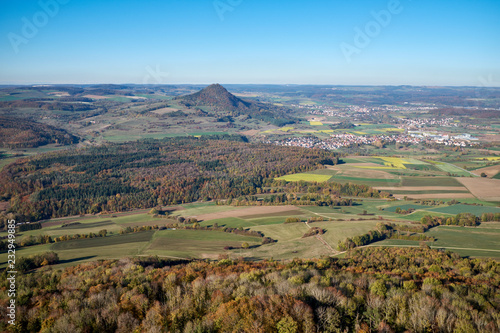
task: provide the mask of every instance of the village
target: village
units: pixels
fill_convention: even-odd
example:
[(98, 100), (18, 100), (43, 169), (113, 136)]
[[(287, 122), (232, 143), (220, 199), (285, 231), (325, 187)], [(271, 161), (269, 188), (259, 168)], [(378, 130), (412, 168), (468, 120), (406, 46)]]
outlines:
[(465, 147), (477, 144), (478, 139), (473, 137), (469, 134), (464, 134), (453, 136), (446, 134), (438, 134), (414, 131), (410, 131), (406, 134), (382, 135), (374, 135), (370, 136), (362, 135), (357, 135), (349, 133), (339, 134), (332, 134), (329, 138), (324, 139), (313, 136), (287, 138), (282, 140), (277, 140), (269, 143), (284, 146), (290, 146), (308, 148), (317, 148), (329, 150), (336, 150), (345, 147), (368, 145), (382, 146), (384, 144), (395, 143), (409, 146), (424, 143), (430, 144), (435, 143), (447, 146), (454, 146)]

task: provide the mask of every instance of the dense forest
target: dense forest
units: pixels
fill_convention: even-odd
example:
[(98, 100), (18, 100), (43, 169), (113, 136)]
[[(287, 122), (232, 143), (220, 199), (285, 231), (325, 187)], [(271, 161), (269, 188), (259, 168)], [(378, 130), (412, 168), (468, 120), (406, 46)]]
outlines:
[(96, 108), (90, 104), (76, 103), (72, 103), (70, 102), (83, 101), (89, 101), (89, 99), (67, 98), (60, 101), (54, 101), (50, 99), (42, 100), (44, 99), (30, 99), (24, 100), (4, 101), (0, 101), (0, 109), (12, 110), (16, 110), (20, 108), (38, 108), (44, 110), (52, 110), (75, 111), (75, 112), (82, 111), (86, 111), (93, 110)]
[[(420, 248), (366, 248), (353, 250), (343, 259), (294, 260), (286, 263), (273, 261), (257, 262), (232, 261), (227, 259), (216, 261), (174, 262), (157, 258), (142, 258), (92, 262), (60, 270), (51, 269), (49, 265), (33, 273), (18, 275), (17, 326), (8, 327), (2, 320), (0, 330), (11, 332), (245, 332), (253, 333), (338, 332), (500, 332), (500, 265), (494, 260), (461, 258), (455, 254)], [(4, 317), (7, 305), (7, 280), (3, 276), (0, 287), (0, 311)], [(58, 260), (49, 254), (32, 258), (33, 262), (48, 257)]]
[(79, 139), (64, 130), (40, 123), (8, 116), (0, 116), (0, 147), (3, 148), (37, 148), (36, 147), (52, 143), (56, 143), (66, 145), (77, 143)]
[[(5, 200), (10, 200), (10, 210), (24, 221), (34, 221), (50, 218), (73, 215), (126, 210), (184, 203), (201, 200), (230, 199), (265, 192), (264, 186), (274, 178), (291, 173), (313, 170), (325, 164), (337, 164), (338, 156), (334, 153), (322, 150), (247, 143), (244, 137), (224, 135), (212, 137), (192, 138), (169, 138), (161, 140), (145, 140), (120, 144), (110, 144), (83, 149), (76, 149), (38, 155), (29, 159), (21, 160), (4, 168), (0, 174), (1, 197)], [(363, 187), (363, 191), (374, 191), (368, 187)]]

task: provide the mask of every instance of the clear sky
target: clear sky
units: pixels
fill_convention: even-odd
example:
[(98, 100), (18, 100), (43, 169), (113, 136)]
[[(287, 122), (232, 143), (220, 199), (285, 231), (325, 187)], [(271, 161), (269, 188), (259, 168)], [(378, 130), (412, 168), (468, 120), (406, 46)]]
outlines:
[(315, 0), (305, 1), (286, 0), (49, 0), (1, 0), (0, 5), (0, 84), (65, 83), (239, 83), (389, 85), (447, 85), (500, 86), (500, 0)]

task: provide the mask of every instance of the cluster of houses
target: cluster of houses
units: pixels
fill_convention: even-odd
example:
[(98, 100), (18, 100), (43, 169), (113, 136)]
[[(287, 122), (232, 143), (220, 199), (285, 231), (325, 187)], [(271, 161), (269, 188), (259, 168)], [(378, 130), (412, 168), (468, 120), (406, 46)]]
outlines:
[(377, 142), (383, 142), (388, 143), (393, 142), (412, 145), (422, 143), (432, 143), (432, 142), (449, 146), (459, 146), (464, 147), (472, 145), (478, 139), (468, 134), (462, 134), (453, 136), (446, 134), (434, 134), (425, 132), (409, 131), (408, 134), (382, 135), (374, 135), (370, 136), (362, 135), (357, 135), (348, 133), (340, 134), (332, 134), (329, 138), (324, 139), (313, 136), (303, 137), (294, 137), (272, 142), (269, 142), (277, 145), (310, 148), (319, 148), (329, 150), (335, 150), (344, 147), (367, 145), (373, 144)]

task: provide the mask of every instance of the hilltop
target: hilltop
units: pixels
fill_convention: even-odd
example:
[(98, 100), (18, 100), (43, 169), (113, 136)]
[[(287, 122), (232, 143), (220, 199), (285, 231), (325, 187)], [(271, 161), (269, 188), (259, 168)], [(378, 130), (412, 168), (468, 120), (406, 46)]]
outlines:
[(52, 143), (56, 143), (66, 145), (77, 143), (80, 140), (75, 136), (62, 129), (57, 128), (52, 126), (24, 119), (5, 116), (0, 116), (0, 148), (32, 148)]
[(295, 119), (288, 114), (292, 111), (286, 108), (276, 106), (271, 104), (244, 100), (237, 97), (232, 94), (219, 84), (213, 84), (195, 93), (174, 98), (188, 107), (200, 107), (217, 117), (224, 117), (224, 119), (231, 120), (231, 117), (236, 117), (244, 115), (253, 118), (271, 123), (275, 125), (281, 126), (285, 124), (294, 123)]

